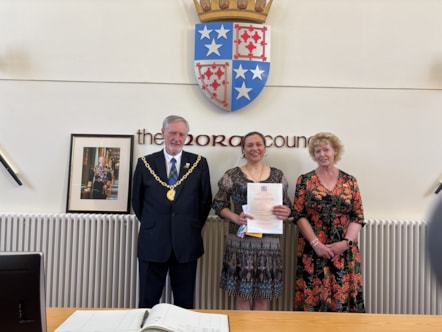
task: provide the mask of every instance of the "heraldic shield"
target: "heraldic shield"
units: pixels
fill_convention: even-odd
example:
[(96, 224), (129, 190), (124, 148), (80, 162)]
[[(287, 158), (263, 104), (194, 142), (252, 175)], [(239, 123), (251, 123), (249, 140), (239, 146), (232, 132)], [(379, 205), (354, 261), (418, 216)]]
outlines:
[(195, 24), (195, 40), (194, 67), (197, 80), (200, 87), (207, 97), (216, 105), (226, 111), (235, 111), (242, 108), (250, 103), (260, 94), (266, 83), (270, 67), (270, 26), (260, 24), (225, 22)]

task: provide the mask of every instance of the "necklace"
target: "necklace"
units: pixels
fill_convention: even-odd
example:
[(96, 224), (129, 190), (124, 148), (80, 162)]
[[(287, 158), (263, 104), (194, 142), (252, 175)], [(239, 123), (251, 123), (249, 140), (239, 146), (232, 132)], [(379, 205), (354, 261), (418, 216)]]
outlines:
[(255, 183), (259, 183), (260, 182), (262, 177), (263, 171), (265, 167), (264, 164), (261, 168), (260, 173), (258, 180), (254, 177), (251, 171), (248, 166), (249, 165), (245, 165), (245, 167), (247, 170), (248, 176), (249, 174), (251, 178)]
[(160, 179), (160, 178), (150, 166), (144, 156), (142, 157), (141, 158), (150, 173), (158, 183), (167, 188), (169, 188), (168, 192), (166, 193), (166, 197), (172, 202), (175, 198), (175, 192), (176, 194), (175, 188), (181, 184), (193, 171), (197, 166), (201, 159), (201, 155), (198, 155), (197, 159), (192, 166), (174, 185), (170, 185)]

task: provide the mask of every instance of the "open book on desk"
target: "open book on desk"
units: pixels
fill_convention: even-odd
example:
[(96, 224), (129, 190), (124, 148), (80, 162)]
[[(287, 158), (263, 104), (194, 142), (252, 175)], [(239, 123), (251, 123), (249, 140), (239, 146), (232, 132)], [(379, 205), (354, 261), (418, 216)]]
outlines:
[(155, 305), (152, 309), (92, 310), (77, 310), (61, 325), (54, 332), (153, 332), (157, 331), (176, 332), (229, 332), (229, 327), (228, 316), (224, 314), (210, 313), (203, 313), (179, 307), (171, 304), (163, 303)]

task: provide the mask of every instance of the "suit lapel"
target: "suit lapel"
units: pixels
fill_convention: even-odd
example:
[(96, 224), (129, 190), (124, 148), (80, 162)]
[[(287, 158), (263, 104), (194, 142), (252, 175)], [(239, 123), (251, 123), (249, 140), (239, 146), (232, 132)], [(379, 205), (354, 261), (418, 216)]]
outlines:
[(183, 151), (182, 154), (181, 162), (180, 166), (179, 177), (180, 178), (189, 170), (190, 166), (189, 155)]
[(154, 157), (153, 161), (154, 163), (153, 168), (156, 173), (160, 178), (162, 180), (166, 182), (168, 181), (167, 172), (166, 162), (163, 151), (159, 151)]

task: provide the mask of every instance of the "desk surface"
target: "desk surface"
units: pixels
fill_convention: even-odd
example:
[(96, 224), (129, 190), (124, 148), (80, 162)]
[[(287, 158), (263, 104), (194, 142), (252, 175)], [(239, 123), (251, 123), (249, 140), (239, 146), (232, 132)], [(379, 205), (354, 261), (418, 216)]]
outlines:
[[(313, 332), (326, 331), (341, 332), (345, 331), (370, 332), (409, 332), (440, 332), (442, 329), (442, 316), (430, 315), (397, 315), (363, 314), (321, 313), (278, 311), (245, 311), (223, 310), (196, 310), (203, 312), (223, 313), (229, 315), (230, 331), (236, 332), (278, 331), (279, 332), (292, 331)], [(75, 308), (47, 308), (47, 315), (48, 327), (47, 332), (52, 332), (77, 309)]]

